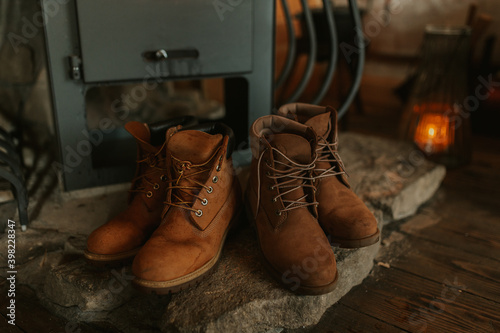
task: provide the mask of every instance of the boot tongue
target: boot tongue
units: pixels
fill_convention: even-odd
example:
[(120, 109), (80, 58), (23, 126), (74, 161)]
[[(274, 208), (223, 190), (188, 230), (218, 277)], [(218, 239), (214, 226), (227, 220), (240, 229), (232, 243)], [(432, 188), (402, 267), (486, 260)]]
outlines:
[(317, 135), (323, 137), (327, 140), (329, 136), (331, 131), (331, 112), (327, 112), (315, 116), (306, 121), (304, 124), (313, 128)]
[[(311, 154), (311, 145), (308, 140), (301, 136), (295, 134), (285, 133), (275, 134), (270, 143), (270, 144), (290, 159), (295, 162), (301, 164), (307, 164), (311, 163), (312, 159)], [(290, 163), (280, 154), (276, 154), (275, 158), (281, 162), (288, 164)], [(279, 164), (275, 167), (279, 168)]]
[(130, 121), (124, 126), (127, 131), (135, 138), (140, 149), (142, 154), (146, 153), (154, 153), (158, 152), (158, 147), (154, 147), (151, 143), (151, 134), (148, 125), (146, 124), (135, 121)]
[[(146, 188), (153, 182), (150, 178), (150, 174), (154, 169), (150, 165), (148, 160), (150, 156), (156, 155), (161, 147), (156, 147), (151, 144), (151, 135), (150, 130), (147, 124), (135, 121), (127, 122), (124, 127), (136, 140), (138, 147), (138, 160), (142, 160), (146, 163), (138, 163), (136, 172), (136, 176), (143, 175), (131, 186), (134, 188)], [(157, 160), (156, 162), (157, 167), (162, 167)]]
[[(194, 196), (200, 191), (200, 186), (190, 180), (194, 180), (200, 183), (205, 183), (209, 174), (212, 165), (209, 160), (216, 152), (221, 145), (224, 137), (220, 134), (213, 135), (203, 132), (195, 130), (185, 130), (177, 133), (172, 136), (167, 145), (167, 148), (170, 152), (173, 158), (172, 165), (173, 166), (172, 175), (174, 181), (173, 185), (177, 186), (194, 187), (199, 189), (191, 189), (177, 190), (173, 193), (183, 200), (189, 202), (194, 201)], [(196, 165), (204, 164), (208, 164), (197, 167)], [(192, 193), (190, 195), (184, 192)]]
[[(336, 141), (336, 120), (331, 118), (331, 112), (327, 112), (315, 116), (306, 121), (305, 124), (313, 128), (318, 136), (330, 143)], [(320, 152), (318, 154), (318, 159), (316, 163), (316, 168), (326, 170), (332, 167), (332, 163), (323, 160), (324, 156), (326, 155), (328, 159), (333, 158), (326, 147)], [(321, 139), (319, 139), (319, 142), (326, 142)]]
[(207, 162), (208, 160), (220, 146), (223, 138), (221, 134), (212, 135), (207, 133), (195, 130), (184, 130), (173, 135), (168, 144), (167, 148), (175, 158), (183, 161), (187, 161), (193, 164), (201, 164)]

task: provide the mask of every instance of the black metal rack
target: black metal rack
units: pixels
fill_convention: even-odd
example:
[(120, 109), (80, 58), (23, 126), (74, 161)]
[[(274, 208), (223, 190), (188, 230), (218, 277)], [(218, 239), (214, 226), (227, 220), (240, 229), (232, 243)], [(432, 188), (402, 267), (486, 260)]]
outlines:
[(20, 221), (22, 230), (26, 230), (28, 223), (28, 196), (23, 171), (22, 157), (18, 152), (18, 148), (15, 143), (15, 139), (12, 134), (0, 127), (0, 177), (8, 181), (12, 186), (14, 195), (17, 201)]
[[(318, 91), (311, 101), (303, 101), (315, 104), (320, 103), (327, 93), (333, 78), (338, 60), (339, 48), (339, 42), (346, 38), (345, 36), (352, 37), (352, 47), (356, 48), (357, 58), (352, 73), (353, 78), (347, 96), (338, 109), (338, 115), (339, 119), (344, 116), (359, 90), (365, 59), (365, 44), (363, 38), (354, 38), (354, 31), (362, 31), (361, 15), (356, 0), (348, 0), (349, 7), (341, 10), (349, 13), (353, 32), (340, 30), (340, 39), (337, 33), (337, 23), (335, 17), (339, 9), (333, 7), (331, 0), (323, 0), (323, 8), (312, 10), (306, 0), (301, 0), (302, 12), (300, 16), (305, 33), (301, 40), (296, 41), (292, 20), (288, 5), (287, 0), (281, 0), (287, 24), (289, 43), (288, 52), (284, 68), (280, 74), (276, 83), (276, 87), (281, 86), (286, 80), (293, 69), (297, 53), (307, 53), (308, 59), (305, 71), (302, 79), (292, 93), (282, 103), (291, 103), (299, 101), (301, 96), (310, 80), (315, 62), (319, 60), (324, 60), (328, 61), (327, 69), (320, 87)], [(342, 25), (341, 29), (346, 27)]]

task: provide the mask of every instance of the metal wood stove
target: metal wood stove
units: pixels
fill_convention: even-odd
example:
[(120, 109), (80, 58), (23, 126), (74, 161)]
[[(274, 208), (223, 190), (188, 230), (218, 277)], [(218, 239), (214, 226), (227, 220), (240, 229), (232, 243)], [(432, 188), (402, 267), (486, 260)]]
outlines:
[(123, 140), (108, 119), (101, 119), (98, 130), (88, 131), (86, 119), (85, 93), (92, 87), (119, 83), (142, 82), (146, 85), (162, 80), (199, 79), (213, 77), (225, 77), (226, 115), (224, 121), (233, 128), (240, 142), (247, 138), (249, 124), (262, 115), (269, 114), (273, 105), (274, 18), (275, 2), (267, 0), (100, 0), (42, 0), (42, 8), (46, 19), (45, 28), (48, 62), (51, 83), (53, 104), (60, 149), (60, 163), (55, 164), (61, 174), (65, 191), (126, 181), (130, 179), (132, 165), (101, 165), (97, 163), (99, 146), (106, 147), (108, 152), (118, 151)]

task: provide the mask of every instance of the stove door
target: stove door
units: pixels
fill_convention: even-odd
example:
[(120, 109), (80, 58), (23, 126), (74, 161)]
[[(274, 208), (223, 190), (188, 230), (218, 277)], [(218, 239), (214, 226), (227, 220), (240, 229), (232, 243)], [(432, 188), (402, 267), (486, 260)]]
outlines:
[(252, 71), (252, 44), (253, 0), (77, 0), (77, 12), (82, 62), (83, 78), (85, 82), (100, 82), (141, 80), (145, 81), (153, 77), (171, 78), (248, 73)]

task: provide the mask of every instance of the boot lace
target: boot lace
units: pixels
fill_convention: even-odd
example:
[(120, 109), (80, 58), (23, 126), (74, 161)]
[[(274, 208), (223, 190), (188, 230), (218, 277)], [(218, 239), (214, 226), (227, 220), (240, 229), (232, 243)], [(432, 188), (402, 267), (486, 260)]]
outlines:
[[(315, 160), (309, 164), (301, 164), (293, 161), (276, 148), (271, 147), (272, 150), (283, 157), (288, 163), (282, 162), (275, 159), (274, 163), (286, 167), (282, 170), (274, 168), (266, 161), (267, 165), (273, 173), (269, 172), (265, 174), (267, 177), (278, 181), (278, 183), (270, 187), (270, 189), (279, 189), (279, 194), (272, 198), (273, 202), (281, 198), (285, 208), (275, 212), (278, 216), (285, 212), (295, 209), (309, 206), (318, 205), (317, 201), (311, 202), (307, 201), (307, 196), (310, 194), (305, 194), (299, 198), (294, 200), (290, 200), (283, 198), (283, 196), (301, 188), (307, 187), (315, 191), (316, 189), (314, 185), (309, 181), (312, 181), (311, 173), (315, 166)], [(257, 205), (255, 215), (256, 217), (259, 210), (261, 193), (260, 174), (260, 166), (266, 149), (260, 155), (258, 163), (258, 172), (257, 176), (258, 182)], [(296, 180), (301, 180), (300, 184), (296, 184)]]
[[(177, 179), (173, 179), (171, 185), (166, 190), (172, 190), (171, 200), (163, 203), (167, 205), (173, 206), (195, 212), (195, 215), (199, 217), (202, 216), (203, 211), (194, 209), (191, 207), (196, 198), (202, 201), (202, 205), (207, 205), (208, 200), (198, 195), (204, 187), (209, 195), (213, 190), (213, 186), (208, 186), (196, 179), (198, 175), (207, 174), (210, 172), (212, 163), (210, 163), (218, 153), (220, 148), (215, 151), (215, 152), (205, 163), (199, 164), (193, 164), (189, 161), (183, 161), (172, 156), (173, 164), (174, 169), (178, 175)], [(193, 197), (191, 200), (187, 200), (181, 197), (181, 193), (185, 194), (189, 197)], [(186, 181), (191, 185), (180, 185), (182, 180)], [(197, 170), (185, 175), (185, 170), (193, 170)], [(220, 171), (220, 163), (216, 168)], [(222, 159), (219, 159), (219, 164), (220, 162)]]
[(156, 190), (160, 188), (160, 184), (151, 180), (151, 175), (158, 172), (159, 170), (163, 172), (160, 178), (163, 181), (167, 181), (167, 177), (166, 174), (169, 169), (162, 167), (166, 158), (161, 156), (161, 151), (162, 153), (164, 147), (162, 146), (157, 153), (145, 155), (142, 159), (135, 161), (139, 165), (136, 167), (140, 170), (142, 169), (141, 164), (146, 164), (146, 170), (132, 180), (132, 183), (135, 184), (133, 188), (128, 191), (134, 193), (145, 193), (146, 197), (150, 198), (154, 195), (150, 188)]
[(338, 141), (336, 138), (334, 142), (330, 143), (325, 137), (321, 136), (316, 150), (318, 157), (317, 161), (322, 162), (327, 162), (331, 167), (327, 169), (316, 168), (315, 171), (321, 172), (315, 177), (316, 179), (345, 174), (349, 176), (346, 170), (342, 160), (338, 152)]

